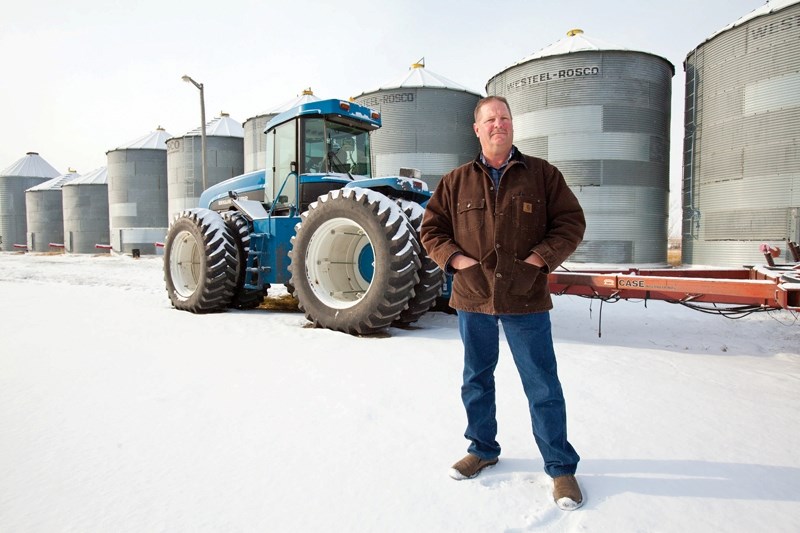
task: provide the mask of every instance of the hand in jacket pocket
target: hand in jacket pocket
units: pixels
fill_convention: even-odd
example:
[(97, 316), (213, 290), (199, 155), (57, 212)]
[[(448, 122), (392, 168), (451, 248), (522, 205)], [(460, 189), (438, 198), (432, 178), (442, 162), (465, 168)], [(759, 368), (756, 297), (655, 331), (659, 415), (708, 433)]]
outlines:
[(474, 265), (460, 270), (456, 270), (453, 279), (453, 291), (466, 296), (475, 295), (485, 298), (489, 296), (489, 288), (480, 263), (475, 263)]
[(524, 261), (515, 260), (513, 273), (509, 289), (509, 294), (516, 296), (523, 296), (532, 293), (536, 281), (541, 271), (540, 267), (534, 265)]

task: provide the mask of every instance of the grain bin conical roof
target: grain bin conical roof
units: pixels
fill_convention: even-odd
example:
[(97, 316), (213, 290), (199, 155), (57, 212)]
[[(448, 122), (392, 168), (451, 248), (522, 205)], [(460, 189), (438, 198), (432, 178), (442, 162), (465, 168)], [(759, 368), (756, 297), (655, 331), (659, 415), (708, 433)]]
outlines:
[(298, 96), (287, 101), (264, 113), (265, 114), (274, 114), (276, 115), (293, 108), (307, 103), (319, 101), (320, 99), (309, 89), (305, 90)]
[[(221, 113), (220, 117), (215, 118), (206, 124), (206, 136), (231, 137), (244, 137), (244, 129), (240, 122), (236, 121), (226, 113)], [(201, 128), (199, 127), (186, 133), (186, 136), (197, 136), (201, 135)]]
[(741, 25), (755, 18), (766, 15), (798, 3), (800, 0), (768, 0), (765, 4), (757, 8), (731, 23), (710, 35), (705, 41), (710, 40), (716, 36), (726, 31)]
[(85, 174), (83, 174), (63, 185), (91, 185), (98, 184), (100, 185), (108, 183), (108, 178), (107, 167), (103, 166)]
[[(626, 47), (597, 38), (588, 36), (580, 29), (573, 29), (568, 31), (565, 37), (549, 45), (509, 66), (505, 70), (514, 66), (523, 64), (529, 61), (546, 57), (563, 55), (573, 53), (590, 51), (622, 51), (639, 52), (651, 55), (656, 55), (646, 51), (633, 49)], [(667, 62), (666, 58), (661, 57)]]
[(408, 70), (401, 75), (380, 86), (364, 92), (363, 91), (362, 95), (385, 90), (390, 90), (402, 88), (440, 88), (479, 94), (479, 92), (470, 89), (445, 77), (426, 69), (423, 61), (412, 64)]
[(319, 101), (321, 99), (316, 96), (310, 88), (302, 91), (301, 94), (276, 106), (275, 107), (264, 111), (252, 117), (248, 118), (246, 122), (258, 117), (263, 117), (269, 115), (274, 116), (293, 108), (307, 103)]
[(79, 177), (78, 174), (74, 172), (69, 172), (69, 173), (57, 176), (51, 179), (34, 186), (26, 190), (26, 192), (33, 191), (38, 191), (61, 190), (62, 186)]
[(2, 176), (23, 176), (28, 177), (51, 178), (58, 176), (59, 172), (45, 160), (37, 152), (28, 152), (27, 154), (5, 169), (0, 174)]
[(156, 130), (122, 145), (112, 150), (141, 149), (153, 149), (166, 150), (166, 140), (173, 136), (159, 126)]

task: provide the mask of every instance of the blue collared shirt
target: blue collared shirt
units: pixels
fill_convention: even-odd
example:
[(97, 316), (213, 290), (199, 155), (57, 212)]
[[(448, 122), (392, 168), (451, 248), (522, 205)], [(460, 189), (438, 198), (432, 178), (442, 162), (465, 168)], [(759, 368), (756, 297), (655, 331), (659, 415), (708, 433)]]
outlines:
[(495, 168), (488, 164), (481, 150), (480, 158), (481, 162), (489, 169), (491, 177), (494, 183), (496, 191), (499, 187), (500, 178), (503, 172), (508, 165), (510, 160), (514, 154), (515, 149), (513, 145), (510, 151), (508, 157), (503, 165), (499, 168)]

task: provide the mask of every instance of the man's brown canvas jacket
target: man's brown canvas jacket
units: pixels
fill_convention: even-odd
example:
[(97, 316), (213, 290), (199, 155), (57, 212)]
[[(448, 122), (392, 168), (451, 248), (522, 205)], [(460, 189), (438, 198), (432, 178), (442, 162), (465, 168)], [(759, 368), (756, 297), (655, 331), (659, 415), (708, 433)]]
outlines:
[[(583, 210), (558, 169), (544, 160), (522, 154), (515, 148), (496, 191), (488, 169), (478, 158), (453, 170), (441, 180), (427, 206), (421, 229), (421, 241), (429, 256), (444, 270), (454, 254), (461, 253), (479, 261), (478, 265), (454, 272), (450, 306), (460, 310), (493, 314), (515, 314), (546, 311), (553, 308), (546, 274), (564, 262), (577, 247), (584, 236), (585, 222)], [(547, 263), (541, 274), (539, 268), (523, 261), (534, 251)]]

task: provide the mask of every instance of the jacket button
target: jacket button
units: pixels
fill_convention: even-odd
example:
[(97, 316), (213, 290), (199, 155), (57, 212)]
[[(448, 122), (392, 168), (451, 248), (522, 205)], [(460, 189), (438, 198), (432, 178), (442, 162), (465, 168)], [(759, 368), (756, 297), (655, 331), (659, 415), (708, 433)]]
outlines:
[(502, 274), (498, 272), (497, 274), (496, 272), (496, 277), (498, 278), (502, 278)]
[(495, 245), (496, 250), (497, 249), (501, 249), (499, 248), (501, 247), (499, 243)]

